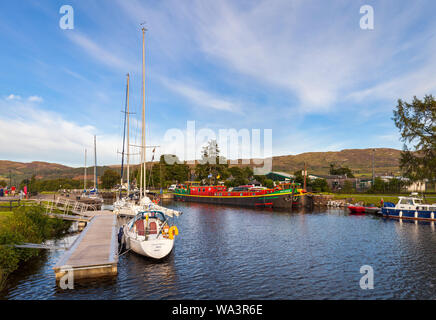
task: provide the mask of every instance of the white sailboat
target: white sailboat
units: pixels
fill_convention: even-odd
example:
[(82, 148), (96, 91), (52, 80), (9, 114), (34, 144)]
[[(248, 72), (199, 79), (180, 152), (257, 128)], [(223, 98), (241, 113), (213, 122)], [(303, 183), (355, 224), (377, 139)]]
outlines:
[(98, 194), (98, 190), (97, 171), (97, 160), (96, 141), (96, 137), (94, 134), (94, 158), (95, 162), (94, 169), (94, 187), (88, 191), (87, 190), (87, 162), (86, 164), (87, 158), (87, 151), (85, 148), (85, 157), (84, 178), (84, 188), (83, 192), (81, 196), (81, 199), (91, 199), (95, 202), (101, 202), (102, 205), (104, 202), (103, 198)]
[(141, 159), (140, 200), (138, 205), (125, 202), (124, 206), (119, 208), (119, 212), (134, 214), (134, 218), (129, 221), (123, 228), (123, 238), (127, 248), (138, 254), (155, 259), (161, 259), (169, 255), (174, 246), (174, 240), (178, 233), (177, 226), (173, 225), (170, 219), (179, 216), (181, 212), (159, 206), (147, 197), (146, 180), (146, 151), (145, 128), (145, 33), (146, 29), (142, 27), (143, 39), (143, 67), (142, 96), (143, 100), (142, 117), (142, 136)]

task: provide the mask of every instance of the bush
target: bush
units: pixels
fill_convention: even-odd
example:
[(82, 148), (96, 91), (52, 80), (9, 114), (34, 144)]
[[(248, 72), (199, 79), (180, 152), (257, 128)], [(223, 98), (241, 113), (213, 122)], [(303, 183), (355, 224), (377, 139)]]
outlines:
[(264, 186), (268, 188), (274, 188), (274, 181), (270, 179), (265, 179), (264, 182)]
[(12, 245), (22, 243), (41, 243), (47, 239), (52, 238), (65, 232), (69, 227), (71, 223), (57, 219), (49, 218), (44, 212), (44, 207), (22, 207), (14, 211), (12, 215), (7, 218), (0, 226), (0, 291), (8, 274), (16, 270), (21, 262), (24, 262), (37, 255), (41, 252), (37, 249), (26, 249), (16, 248)]

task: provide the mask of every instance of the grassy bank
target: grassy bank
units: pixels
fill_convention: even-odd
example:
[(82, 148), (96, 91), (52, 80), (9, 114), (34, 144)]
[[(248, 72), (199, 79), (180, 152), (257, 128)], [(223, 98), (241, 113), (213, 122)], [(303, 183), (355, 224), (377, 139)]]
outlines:
[(39, 206), (31, 207), (20, 207), (11, 212), (0, 212), (0, 291), (4, 288), (8, 275), (18, 269), (20, 264), (24, 263), (31, 258), (39, 255), (40, 250), (36, 249), (20, 249), (13, 246), (14, 244), (25, 243), (41, 243), (47, 240), (61, 235), (67, 231), (71, 223), (62, 220), (49, 218), (45, 213), (45, 209)]

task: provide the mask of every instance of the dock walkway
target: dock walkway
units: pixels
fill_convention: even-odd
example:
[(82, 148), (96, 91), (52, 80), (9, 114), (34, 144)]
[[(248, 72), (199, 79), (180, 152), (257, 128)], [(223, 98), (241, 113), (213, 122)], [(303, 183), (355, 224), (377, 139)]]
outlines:
[(73, 274), (75, 279), (113, 275), (117, 274), (118, 253), (117, 232), (117, 216), (111, 211), (92, 211), (82, 215), (93, 217), (91, 220), (70, 248), (65, 253), (54, 267), (57, 281), (70, 270), (73, 270)]

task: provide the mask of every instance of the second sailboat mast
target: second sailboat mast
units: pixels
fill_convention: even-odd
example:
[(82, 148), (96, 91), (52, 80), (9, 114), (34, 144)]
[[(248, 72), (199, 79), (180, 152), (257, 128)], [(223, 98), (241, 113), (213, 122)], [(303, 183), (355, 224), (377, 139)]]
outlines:
[(146, 28), (144, 27), (142, 28), (143, 40), (143, 52), (142, 59), (143, 59), (142, 64), (142, 119), (142, 159), (143, 163), (142, 166), (143, 178), (143, 182), (142, 184), (144, 189), (143, 191), (143, 195), (146, 196), (146, 141), (145, 118), (145, 36)]

